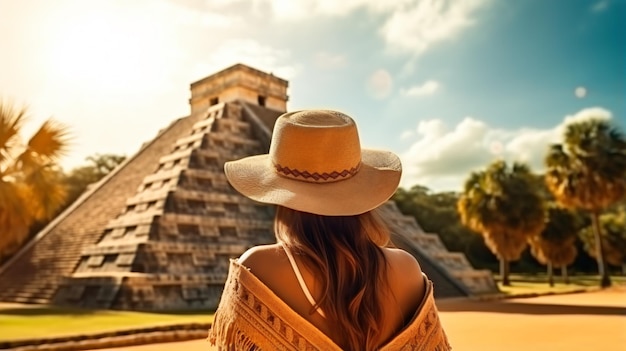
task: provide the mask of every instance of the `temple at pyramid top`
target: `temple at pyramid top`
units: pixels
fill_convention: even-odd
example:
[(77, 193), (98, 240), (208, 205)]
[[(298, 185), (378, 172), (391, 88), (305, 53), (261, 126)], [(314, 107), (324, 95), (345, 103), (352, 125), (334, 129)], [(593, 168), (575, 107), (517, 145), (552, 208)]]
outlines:
[[(0, 268), (0, 302), (50, 303), (95, 308), (149, 310), (214, 309), (219, 301), (228, 272), (229, 260), (238, 257), (251, 246), (275, 242), (273, 231), (273, 207), (254, 202), (236, 192), (228, 183), (223, 170), (226, 161), (268, 152), (273, 126), (277, 118), (286, 111), (287, 81), (246, 66), (238, 64), (191, 84), (191, 115), (174, 120), (107, 176), (89, 188), (84, 194), (33, 238), (22, 250)], [(435, 297), (460, 296), (493, 291), (496, 287), (490, 272), (474, 270), (463, 254), (449, 252), (436, 235), (424, 233), (414, 219), (401, 214), (392, 201), (381, 210), (391, 226), (393, 243), (416, 256), (424, 271), (435, 284)]]
[(242, 64), (236, 64), (191, 84), (191, 94), (190, 103), (192, 113), (205, 110), (210, 106), (232, 101), (239, 100), (282, 112), (286, 112), (288, 97), (287, 93), (288, 81)]

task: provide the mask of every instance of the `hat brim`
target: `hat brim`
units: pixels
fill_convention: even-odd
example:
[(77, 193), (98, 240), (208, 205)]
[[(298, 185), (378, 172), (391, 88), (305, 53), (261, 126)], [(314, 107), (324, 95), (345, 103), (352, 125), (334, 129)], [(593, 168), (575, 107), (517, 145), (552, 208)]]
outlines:
[(326, 183), (313, 183), (291, 179), (277, 174), (268, 155), (257, 155), (226, 163), (224, 167), (226, 176), (232, 186), (240, 193), (253, 200), (264, 203), (279, 205), (300, 211), (329, 216), (344, 216), (361, 214), (376, 208), (388, 200), (395, 192), (399, 184), (401, 173), (401, 163), (397, 155), (387, 151), (363, 149), (362, 154), (362, 163), (358, 172), (353, 176), (344, 180)]

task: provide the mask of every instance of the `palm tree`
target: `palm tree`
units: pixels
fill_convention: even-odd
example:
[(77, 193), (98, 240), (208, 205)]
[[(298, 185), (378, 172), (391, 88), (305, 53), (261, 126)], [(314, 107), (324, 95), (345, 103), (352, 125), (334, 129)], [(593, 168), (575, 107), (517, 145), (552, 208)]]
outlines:
[(517, 260), (526, 247), (528, 238), (535, 235), (543, 230), (545, 223), (545, 212), (543, 200), (538, 190), (532, 183), (532, 174), (527, 166), (516, 162), (510, 167), (503, 161), (498, 160), (490, 165), (485, 171), (473, 172), (465, 183), (464, 190), (459, 199), (457, 207), (462, 223), (472, 230), (482, 234), (487, 246), (500, 259), (500, 273), (503, 285), (510, 285), (509, 276), (509, 262)]
[(577, 250), (575, 244), (577, 238), (576, 234), (579, 228), (576, 218), (570, 211), (551, 205), (548, 211), (548, 220), (544, 229), (539, 235), (530, 238), (531, 252), (536, 259), (541, 263), (547, 265), (548, 280), (550, 286), (554, 286), (553, 267), (561, 267), (561, 271), (565, 283), (568, 283), (567, 272), (567, 266), (575, 260), (577, 254)]
[(626, 140), (619, 130), (606, 121), (596, 119), (571, 124), (567, 126), (562, 144), (551, 145), (545, 161), (547, 169), (545, 179), (547, 186), (561, 205), (569, 208), (586, 210), (591, 213), (596, 245), (596, 255), (602, 287), (610, 286), (611, 282), (606, 266), (599, 220), (600, 213), (606, 208), (622, 199), (626, 193)]
[[(605, 255), (605, 261), (607, 265), (617, 266), (622, 268), (622, 273), (626, 275), (626, 213), (622, 210), (614, 213), (607, 213), (600, 216), (600, 226), (603, 231), (602, 239), (603, 251)], [(596, 242), (594, 239), (594, 232), (592, 228), (586, 227), (581, 232), (581, 238), (584, 244), (585, 249), (592, 257), (597, 254)]]
[(24, 143), (20, 138), (20, 132), (28, 118), (26, 108), (17, 109), (5, 102), (0, 101), (0, 257), (14, 251), (23, 241), (27, 237), (28, 229), (35, 221), (51, 217), (59, 206), (63, 204), (65, 197), (65, 190), (62, 184), (61, 173), (57, 163), (58, 159), (65, 151), (68, 145), (68, 133), (67, 128), (50, 120), (45, 121), (35, 133)]

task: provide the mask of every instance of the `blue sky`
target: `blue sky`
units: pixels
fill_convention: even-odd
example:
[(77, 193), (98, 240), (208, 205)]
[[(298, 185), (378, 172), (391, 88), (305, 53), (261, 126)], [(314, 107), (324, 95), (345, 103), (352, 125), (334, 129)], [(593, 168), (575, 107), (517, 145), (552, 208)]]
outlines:
[(189, 83), (240, 61), (290, 80), (288, 109), (333, 108), (349, 113), (358, 122), (363, 146), (389, 149), (401, 155), (404, 167), (403, 185), (423, 184), (436, 190), (458, 190), (468, 173), (498, 158), (526, 161), (538, 172), (548, 143), (557, 142), (565, 125), (573, 120), (596, 117), (611, 119), (624, 130), (626, 119), (626, 0), (400, 0), (396, 1), (354, 0), (337, 1), (325, 0), (135, 0), (55, 0), (0, 0), (0, 31), (3, 53), (0, 57), (0, 97), (30, 106), (34, 125), (50, 116), (70, 126), (75, 136), (71, 152), (62, 162), (67, 169), (82, 163), (85, 157), (97, 153), (131, 154), (175, 118), (188, 114)]

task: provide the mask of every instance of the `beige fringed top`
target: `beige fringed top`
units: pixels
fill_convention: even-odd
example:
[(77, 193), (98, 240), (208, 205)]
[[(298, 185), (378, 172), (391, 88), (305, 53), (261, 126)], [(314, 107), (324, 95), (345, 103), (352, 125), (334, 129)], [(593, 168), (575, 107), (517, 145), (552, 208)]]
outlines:
[[(231, 260), (229, 274), (224, 290), (208, 339), (211, 344), (217, 345), (220, 350), (341, 350), (334, 342), (309, 322), (295, 312), (245, 267), (241, 265), (235, 260)], [(409, 324), (387, 343), (380, 348), (381, 351), (413, 350), (422, 351), (447, 351), (451, 349), (439, 319), (433, 296), (432, 282), (428, 281), (426, 295)]]

